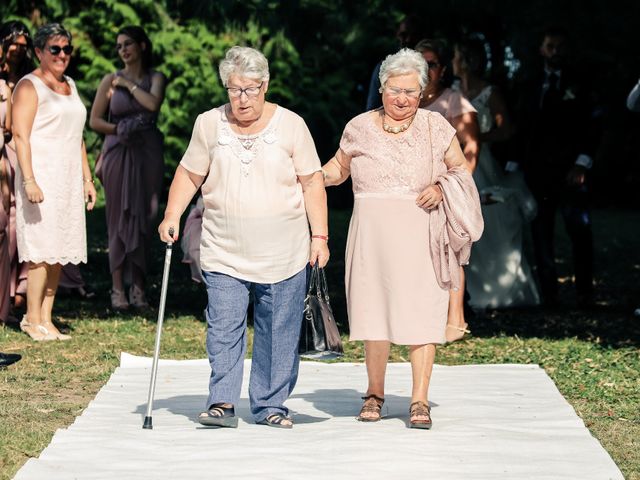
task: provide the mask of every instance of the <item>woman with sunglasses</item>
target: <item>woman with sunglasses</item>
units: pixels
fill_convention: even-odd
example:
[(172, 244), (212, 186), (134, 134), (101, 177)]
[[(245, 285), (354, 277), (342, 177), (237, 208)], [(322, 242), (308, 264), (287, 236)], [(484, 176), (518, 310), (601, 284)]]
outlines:
[(16, 171), (17, 242), (20, 261), (29, 262), (27, 289), (27, 312), (21, 323), (21, 329), (35, 340), (67, 340), (70, 336), (61, 334), (52, 322), (52, 310), (62, 265), (70, 263), (76, 264), (87, 261), (86, 235), (84, 202), (88, 211), (93, 208), (96, 196), (82, 136), (86, 117), (86, 111), (72, 79), (64, 74), (69, 64), (73, 50), (71, 34), (61, 24), (53, 23), (40, 28), (34, 38), (35, 51), (41, 65), (19, 81), (13, 95), (13, 133), (17, 150), (19, 167)]
[(0, 25), (0, 90), (4, 90), (4, 94), (0, 94), (0, 120), (4, 142), (4, 146), (0, 151), (0, 171), (7, 209), (8, 221), (6, 230), (7, 235), (10, 270), (9, 276), (0, 278), (0, 285), (8, 283), (14, 307), (20, 308), (24, 306), (27, 288), (27, 282), (28, 264), (18, 261), (18, 255), (16, 235), (16, 219), (15, 186), (14, 182), (17, 159), (15, 144), (12, 140), (11, 99), (12, 91), (19, 80), (34, 69), (32, 39), (29, 31), (25, 24), (19, 21), (10, 21)]
[[(467, 99), (458, 91), (450, 88), (453, 82), (453, 71), (451, 65), (451, 54), (445, 42), (441, 40), (432, 40), (424, 39), (417, 44), (415, 49), (422, 54), (428, 65), (429, 84), (424, 92), (420, 107), (432, 111), (440, 113), (454, 128), (466, 159), (466, 166), (472, 174), (476, 167), (479, 153), (479, 131), (475, 109)], [(464, 313), (465, 280), (464, 269), (460, 266), (461, 288), (450, 292), (450, 299), (446, 332), (446, 342), (452, 342), (462, 339), (465, 334), (469, 332)]]
[[(122, 310), (129, 307), (144, 308), (148, 306), (144, 291), (146, 268), (146, 256), (161, 193), (164, 167), (163, 158), (163, 136), (156, 125), (157, 116), (164, 98), (166, 76), (152, 68), (152, 43), (143, 29), (137, 26), (129, 26), (121, 29), (116, 36), (116, 50), (124, 65), (122, 70), (105, 75), (98, 88), (91, 111), (90, 124), (92, 129), (105, 135), (101, 164), (96, 169), (104, 187), (105, 192), (109, 247), (109, 261), (112, 278), (111, 303), (113, 309)], [(125, 278), (131, 281), (128, 299), (125, 291)]]

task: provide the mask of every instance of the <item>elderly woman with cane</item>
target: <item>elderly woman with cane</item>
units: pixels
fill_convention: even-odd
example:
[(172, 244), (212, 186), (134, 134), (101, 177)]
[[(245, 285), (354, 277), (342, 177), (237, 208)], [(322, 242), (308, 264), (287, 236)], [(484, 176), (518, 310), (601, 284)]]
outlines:
[(468, 261), (471, 242), (479, 238), (483, 225), (478, 194), (453, 127), (440, 114), (419, 108), (421, 98), (428, 81), (427, 63), (420, 53), (404, 48), (385, 59), (381, 66), (380, 77), (383, 107), (354, 117), (346, 126), (337, 153), (323, 168), (326, 185), (339, 185), (351, 175), (355, 200), (348, 236), (345, 264), (347, 300), (351, 340), (364, 340), (368, 385), (358, 420), (366, 422), (380, 421), (384, 397), (385, 372), (391, 343), (409, 345), (413, 382), (409, 412), (410, 427), (430, 428), (432, 424), (428, 399), (428, 392), (437, 344), (444, 344), (450, 289), (461, 288), (460, 266)]
[(297, 349), (303, 312), (308, 262), (324, 267), (329, 258), (326, 196), (319, 161), (312, 138), (302, 118), (287, 109), (264, 99), (269, 85), (268, 62), (262, 53), (254, 49), (236, 46), (228, 50), (219, 67), (220, 77), (228, 93), (230, 102), (199, 115), (195, 123), (191, 140), (172, 181), (164, 219), (159, 228), (160, 238), (165, 242), (178, 240), (179, 219), (200, 186), (204, 202), (200, 260), (208, 296), (207, 317), (207, 347), (211, 368), (209, 395), (205, 410), (198, 418), (202, 425), (221, 427), (236, 427), (238, 422), (235, 411), (240, 395), (247, 338), (246, 317), (250, 291), (254, 299), (254, 336), (249, 396), (251, 411), (256, 423), (281, 428), (292, 428), (293, 423), (284, 404), (296, 384), (299, 360)]

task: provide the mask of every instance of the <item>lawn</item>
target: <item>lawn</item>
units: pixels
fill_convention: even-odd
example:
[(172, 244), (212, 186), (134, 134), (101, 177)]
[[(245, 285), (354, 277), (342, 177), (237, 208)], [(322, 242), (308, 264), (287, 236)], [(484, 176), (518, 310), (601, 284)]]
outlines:
[[(572, 307), (575, 300), (568, 275), (567, 261), (561, 262), (563, 305), (555, 310), (531, 309), (482, 312), (472, 323), (473, 336), (465, 341), (438, 349), (437, 362), (443, 364), (497, 363), (535, 363), (541, 365), (621, 469), (626, 478), (640, 480), (640, 318), (633, 316), (633, 309), (640, 306), (638, 294), (640, 238), (634, 233), (640, 223), (640, 213), (612, 210), (595, 211), (594, 227), (597, 257), (598, 305), (589, 312)], [(28, 458), (38, 456), (50, 441), (56, 429), (68, 426), (84, 409), (118, 364), (120, 351), (141, 355), (152, 355), (156, 312), (151, 311), (140, 314), (115, 314), (109, 310), (108, 295), (109, 285), (104, 212), (100, 210), (89, 216), (90, 244), (89, 264), (82, 270), (86, 279), (99, 294), (92, 302), (60, 297), (56, 304), (57, 323), (73, 335), (72, 341), (35, 343), (11, 327), (0, 328), (0, 351), (22, 353), (22, 361), (0, 372), (0, 479), (10, 479)], [(174, 257), (161, 356), (181, 359), (205, 357), (202, 312), (206, 299), (203, 289), (189, 280), (188, 269), (179, 263), (181, 256), (178, 249)], [(349, 213), (332, 210), (332, 259), (328, 272), (334, 310), (345, 331), (346, 314), (342, 288), (343, 252)], [(151, 304), (157, 302), (162, 264), (162, 245), (154, 244), (150, 275)], [(363, 361), (362, 344), (346, 342), (345, 361)], [(569, 258), (564, 234), (559, 234), (558, 258)], [(407, 361), (407, 349), (394, 346), (391, 360)]]

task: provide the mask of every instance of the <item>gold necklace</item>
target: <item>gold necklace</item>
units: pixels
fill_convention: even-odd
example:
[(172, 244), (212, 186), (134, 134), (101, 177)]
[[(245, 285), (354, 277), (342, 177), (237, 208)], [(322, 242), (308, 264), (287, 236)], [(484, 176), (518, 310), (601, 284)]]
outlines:
[(415, 116), (415, 113), (409, 120), (407, 123), (404, 123), (398, 126), (394, 126), (388, 125), (384, 119), (386, 117), (383, 117), (383, 122), (382, 126), (383, 130), (389, 133), (396, 134), (401, 133), (407, 130), (411, 124)]

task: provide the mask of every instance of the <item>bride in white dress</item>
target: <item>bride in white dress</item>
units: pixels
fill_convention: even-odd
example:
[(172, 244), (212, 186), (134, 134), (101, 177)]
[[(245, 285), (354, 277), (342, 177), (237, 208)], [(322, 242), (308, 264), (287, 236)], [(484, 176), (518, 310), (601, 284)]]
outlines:
[(505, 173), (491, 153), (488, 143), (507, 140), (513, 133), (504, 102), (499, 92), (482, 78), (486, 63), (486, 56), (483, 42), (474, 40), (461, 43), (456, 46), (453, 67), (454, 72), (461, 80), (461, 89), (476, 109), (483, 145), (480, 151), (477, 167), (473, 176), (481, 196), (483, 214), (485, 225), (483, 236), (473, 247), (470, 264), (466, 269), (470, 304), (476, 309), (538, 305), (540, 301), (539, 291), (523, 249), (525, 229), (536, 214), (535, 202), (525, 185), (520, 172)]

